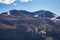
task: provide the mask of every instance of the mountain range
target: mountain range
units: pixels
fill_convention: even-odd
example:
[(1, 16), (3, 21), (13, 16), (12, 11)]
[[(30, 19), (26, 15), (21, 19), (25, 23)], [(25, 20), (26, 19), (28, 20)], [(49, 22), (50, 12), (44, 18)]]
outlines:
[(49, 11), (43, 10), (36, 11), (34, 12), (30, 12), (23, 10), (9, 10), (11, 11), (7, 12), (0, 13), (0, 40), (60, 40), (60, 16), (57, 15)]

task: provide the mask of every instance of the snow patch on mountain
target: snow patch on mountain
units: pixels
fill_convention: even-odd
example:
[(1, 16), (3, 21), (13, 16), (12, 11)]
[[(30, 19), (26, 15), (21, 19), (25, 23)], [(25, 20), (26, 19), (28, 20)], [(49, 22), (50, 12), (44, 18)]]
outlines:
[(34, 17), (38, 17), (40, 15), (34, 15)]
[(49, 19), (55, 22), (60, 21), (59, 19), (55, 19), (59, 16), (55, 15), (54, 14), (55, 17)]

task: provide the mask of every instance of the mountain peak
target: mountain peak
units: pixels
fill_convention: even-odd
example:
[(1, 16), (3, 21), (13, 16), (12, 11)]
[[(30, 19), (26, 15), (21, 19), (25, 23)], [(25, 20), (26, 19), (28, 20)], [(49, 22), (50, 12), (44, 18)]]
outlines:
[(53, 18), (55, 16), (53, 15), (57, 15), (49, 11), (41, 10), (39, 11), (34, 12), (35, 14), (35, 16), (42, 17), (49, 18)]
[(24, 14), (28, 15), (30, 12), (23, 10), (11, 10), (9, 11), (11, 15), (18, 15), (18, 16), (22, 14)]

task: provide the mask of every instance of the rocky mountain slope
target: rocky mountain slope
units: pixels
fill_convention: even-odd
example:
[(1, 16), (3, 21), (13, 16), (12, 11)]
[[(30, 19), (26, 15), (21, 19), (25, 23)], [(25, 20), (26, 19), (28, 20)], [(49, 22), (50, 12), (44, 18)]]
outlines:
[(58, 16), (55, 14), (49, 11), (42, 10), (34, 12), (30, 12), (23, 10), (10, 10), (9, 12), (5, 12), (0, 14), (0, 40), (60, 40), (60, 16)]

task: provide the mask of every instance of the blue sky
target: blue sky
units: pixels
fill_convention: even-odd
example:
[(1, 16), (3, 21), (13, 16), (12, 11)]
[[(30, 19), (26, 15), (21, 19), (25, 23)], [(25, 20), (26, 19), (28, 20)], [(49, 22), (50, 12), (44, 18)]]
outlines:
[[(42, 10), (47, 10), (52, 12), (58, 15), (60, 15), (60, 0), (14, 0), (16, 1), (12, 0), (14, 1), (10, 0), (10, 3), (6, 2), (3, 3), (1, 0), (0, 5), (0, 13), (4, 12), (15, 9), (20, 10), (25, 10), (33, 12), (35, 11)], [(6, 1), (7, 0), (5, 0), (5, 1)]]

